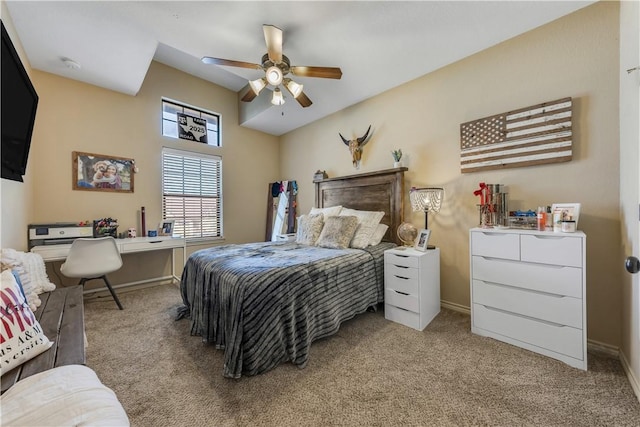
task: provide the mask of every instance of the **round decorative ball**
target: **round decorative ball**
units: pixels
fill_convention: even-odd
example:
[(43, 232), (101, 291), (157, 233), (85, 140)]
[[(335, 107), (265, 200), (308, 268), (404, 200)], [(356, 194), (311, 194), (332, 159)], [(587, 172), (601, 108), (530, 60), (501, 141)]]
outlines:
[(413, 245), (418, 234), (418, 230), (413, 224), (404, 222), (400, 224), (397, 230), (397, 235), (402, 242), (406, 246), (413, 246)]

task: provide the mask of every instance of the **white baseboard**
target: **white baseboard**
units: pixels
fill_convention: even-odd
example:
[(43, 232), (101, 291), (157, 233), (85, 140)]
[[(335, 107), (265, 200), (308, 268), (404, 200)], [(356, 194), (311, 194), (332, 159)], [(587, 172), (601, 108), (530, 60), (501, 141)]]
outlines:
[(469, 315), (471, 314), (470, 309), (471, 308), (462, 305), (443, 300), (441, 300), (441, 307), (465, 314)]
[(640, 402), (640, 382), (638, 378), (634, 374), (627, 359), (621, 350), (619, 353), (619, 358), (629, 381), (638, 401)]

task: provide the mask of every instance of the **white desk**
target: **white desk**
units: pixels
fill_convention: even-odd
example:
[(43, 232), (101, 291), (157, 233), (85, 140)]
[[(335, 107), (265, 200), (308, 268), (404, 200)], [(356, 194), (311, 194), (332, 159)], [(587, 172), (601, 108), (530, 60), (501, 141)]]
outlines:
[[(180, 277), (176, 276), (175, 269), (175, 249), (183, 249), (183, 266), (186, 262), (186, 239), (180, 237), (160, 236), (158, 237), (143, 237), (119, 239), (115, 239), (119, 251), (122, 254), (171, 249), (172, 253), (171, 267), (172, 271), (171, 277), (167, 276), (147, 280), (144, 282), (156, 281), (171, 278), (180, 282)], [(31, 252), (40, 254), (45, 262), (65, 260), (72, 244), (54, 244), (50, 245), (33, 246)], [(116, 285), (114, 288), (121, 287), (135, 283)]]

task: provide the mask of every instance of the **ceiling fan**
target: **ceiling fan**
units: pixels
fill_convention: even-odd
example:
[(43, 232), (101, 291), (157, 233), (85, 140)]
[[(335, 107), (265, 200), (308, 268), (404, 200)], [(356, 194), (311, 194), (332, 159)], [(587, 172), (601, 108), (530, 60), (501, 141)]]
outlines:
[(303, 91), (303, 85), (298, 83), (286, 76), (290, 73), (302, 77), (313, 77), (339, 79), (343, 76), (339, 67), (292, 66), (288, 58), (282, 53), (283, 33), (281, 29), (272, 25), (262, 25), (267, 48), (267, 53), (263, 56), (260, 64), (210, 57), (206, 56), (202, 58), (202, 63), (262, 70), (265, 72), (265, 76), (255, 80), (249, 81), (250, 88), (241, 100), (245, 102), (251, 102), (268, 84), (274, 87), (271, 103), (275, 105), (281, 105), (285, 103), (280, 87), (281, 83), (286, 88), (302, 107), (306, 108), (313, 104)]

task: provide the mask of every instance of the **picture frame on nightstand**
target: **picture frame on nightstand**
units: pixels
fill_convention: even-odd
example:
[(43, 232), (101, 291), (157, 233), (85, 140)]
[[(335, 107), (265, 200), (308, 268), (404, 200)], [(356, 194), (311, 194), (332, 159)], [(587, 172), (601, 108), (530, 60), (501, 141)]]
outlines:
[(430, 235), (431, 231), (428, 229), (422, 229), (419, 233), (414, 247), (416, 250), (423, 251), (423, 252), (427, 250), (428, 246), (428, 242)]

